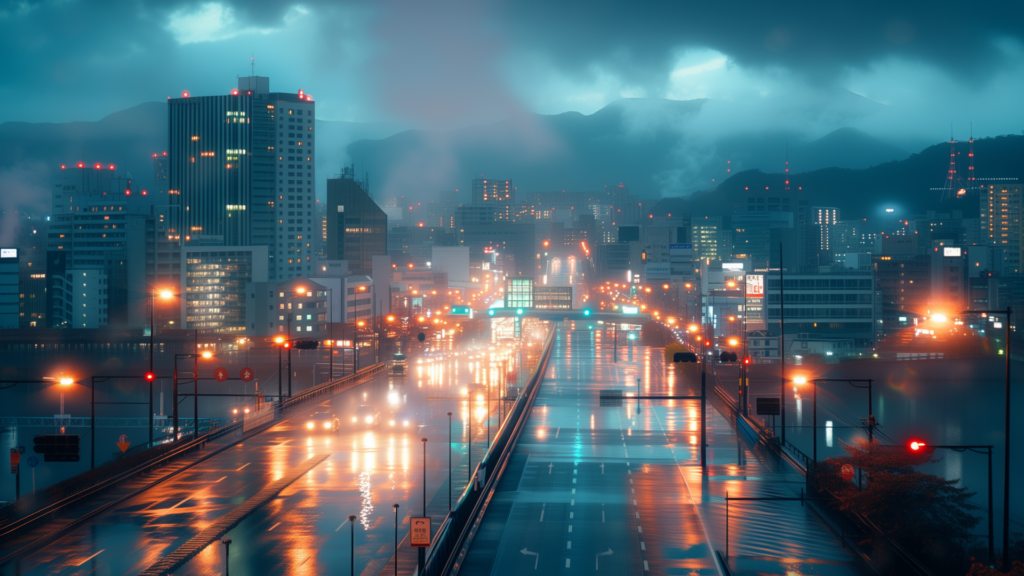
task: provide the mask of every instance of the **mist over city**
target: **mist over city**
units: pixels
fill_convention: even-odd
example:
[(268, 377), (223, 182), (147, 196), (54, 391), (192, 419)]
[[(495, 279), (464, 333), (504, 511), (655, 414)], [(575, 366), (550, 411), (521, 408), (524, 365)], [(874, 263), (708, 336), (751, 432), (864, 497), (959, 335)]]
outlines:
[(1024, 5), (1002, 2), (788, 2), (782, 3), (447, 1), (182, 2), (0, 1), (0, 70), (0, 409), (0, 448), (9, 455), (9, 474), (0, 474), (0, 574), (268, 574), (455, 575), (588, 574), (988, 576), (1024, 573), (1024, 516), (1020, 377), (1023, 340), (1015, 331), (1024, 303)]

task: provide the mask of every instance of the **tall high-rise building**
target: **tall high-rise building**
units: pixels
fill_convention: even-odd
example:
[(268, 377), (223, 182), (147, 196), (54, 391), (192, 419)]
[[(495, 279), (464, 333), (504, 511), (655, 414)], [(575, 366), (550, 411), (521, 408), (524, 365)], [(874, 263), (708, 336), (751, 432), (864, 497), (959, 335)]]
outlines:
[(839, 222), (839, 209), (832, 207), (814, 207), (811, 209), (815, 227), (818, 229), (819, 242), (818, 249), (828, 251), (832, 250), (832, 242), (831, 233), (832, 227)]
[(982, 183), (981, 205), (980, 209), (982, 230), (986, 237), (982, 239), (989, 245), (1003, 248), (1005, 257), (1004, 271), (1009, 274), (1021, 274), (1022, 252), (1024, 252), (1024, 238), (1022, 238), (1022, 197), (1020, 184), (1014, 183), (1015, 179), (998, 179), (1008, 181), (1004, 183)]
[(494, 220), (514, 220), (516, 204), (516, 190), (510, 180), (494, 180), (475, 177), (472, 181), (471, 192), (471, 200), (473, 205), (485, 205), (494, 207)]
[(180, 208), (177, 212), (182, 245), (267, 246), (270, 279), (280, 281), (312, 273), (315, 165), (314, 161), (315, 106), (312, 97), (300, 90), (296, 93), (275, 93), (269, 91), (269, 77), (252, 76), (238, 78), (238, 88), (226, 95), (195, 97), (184, 91), (181, 98), (169, 98), (169, 192)]
[(19, 327), (19, 261), (17, 248), (1, 248), (0, 253), (0, 329), (14, 329)]
[(327, 179), (327, 198), (326, 205), (327, 225), (326, 260), (348, 260), (350, 274), (367, 276), (372, 273), (372, 256), (387, 254), (387, 215), (371, 198), (363, 182), (356, 180), (353, 169), (347, 166), (338, 178)]

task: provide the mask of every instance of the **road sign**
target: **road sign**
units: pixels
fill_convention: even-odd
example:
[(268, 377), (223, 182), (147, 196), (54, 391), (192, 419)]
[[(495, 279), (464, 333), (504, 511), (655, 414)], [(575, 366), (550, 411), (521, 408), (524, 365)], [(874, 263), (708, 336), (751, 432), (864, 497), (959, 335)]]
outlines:
[(242, 381), (247, 382), (253, 381), (254, 375), (254, 371), (250, 368), (243, 368), (240, 373), (240, 377)]
[(127, 435), (120, 435), (118, 442), (116, 444), (123, 453), (127, 450), (130, 445)]
[(27, 465), (32, 468), (36, 467), (39, 463), (39, 459), (35, 456), (31, 456), (26, 459), (26, 461)]
[(36, 454), (44, 454), (44, 462), (78, 462), (80, 459), (80, 435), (64, 434), (56, 434), (52, 435), (38, 435), (34, 437), (34, 447), (33, 449)]
[(634, 315), (639, 313), (639, 307), (633, 306), (623, 305), (621, 309), (622, 314)]
[(226, 369), (222, 368), (217, 368), (214, 372), (214, 377), (216, 381), (220, 382), (224, 382), (228, 378), (228, 374)]
[(780, 407), (780, 399), (776, 397), (758, 397), (756, 400), (756, 415), (768, 415), (773, 416), (780, 415), (781, 412)]
[(20, 453), (15, 447), (10, 450), (10, 469), (12, 474), (17, 474), (20, 461)]
[(459, 305), (460, 306), (451, 306), (449, 315), (469, 316), (473, 313), (471, 307)]
[(841, 469), (841, 474), (843, 479), (848, 481), (852, 480), (855, 474), (855, 471), (853, 466), (849, 464), (844, 464)]
[(411, 547), (429, 547), (431, 544), (431, 540), (430, 517), (411, 517)]

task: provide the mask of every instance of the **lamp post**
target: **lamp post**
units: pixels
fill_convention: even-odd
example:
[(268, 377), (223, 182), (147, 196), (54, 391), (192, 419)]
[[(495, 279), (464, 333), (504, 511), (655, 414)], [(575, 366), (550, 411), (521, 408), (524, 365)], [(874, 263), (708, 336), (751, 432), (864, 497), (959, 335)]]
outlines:
[(447, 413), (449, 420), (449, 488), (449, 512), (452, 508), (452, 411)]
[(784, 283), (783, 260), (782, 246), (780, 242), (779, 274), (780, 282), (779, 288), (780, 290), (780, 394), (780, 411), (781, 443), (785, 445), (786, 436), (785, 413), (785, 389), (786, 385), (785, 366), (785, 358), (786, 352), (785, 348), (784, 315)]
[[(426, 484), (426, 452), (427, 438), (422, 438), (423, 450), (423, 517), (427, 518)], [(426, 549), (423, 547), (418, 547), (418, 559), (419, 573), (422, 575), (425, 563), (425, 553)]]
[(1004, 451), (1004, 490), (1003, 513), (1003, 527), (1002, 542), (1003, 548), (1002, 567), (1003, 571), (1010, 571), (1010, 525), (1010, 439), (1010, 404), (1011, 396), (1010, 391), (1011, 369), (1010, 357), (1011, 353), (1011, 332), (1010, 327), (1012, 315), (1012, 309), (1009, 305), (1005, 310), (971, 310), (962, 312), (962, 314), (975, 314), (980, 313), (984, 316), (988, 314), (1006, 314), (1005, 383), (1005, 399), (1004, 403), (1005, 409), (1004, 420), (1005, 424)]
[[(283, 396), (283, 377), (282, 354), (282, 349), (286, 347), (285, 345), (286, 339), (280, 336), (275, 338), (274, 342), (278, 345), (279, 355), (279, 368), (278, 375), (279, 387), (278, 402), (280, 403)], [(289, 338), (288, 342), (290, 342)]]
[[(350, 524), (350, 572), (351, 576), (354, 576), (354, 527), (356, 516), (354, 515), (349, 515), (348, 517)], [(396, 558), (397, 561), (397, 555)]]
[(399, 519), (398, 514), (399, 508), (399, 504), (395, 503), (393, 506), (395, 513), (394, 547), (394, 555), (395, 559), (394, 568), (394, 572), (395, 576), (397, 576), (398, 572), (398, 529)]
[(993, 564), (995, 555), (994, 548), (993, 493), (993, 478), (992, 469), (993, 445), (928, 445), (923, 442), (915, 441), (909, 442), (909, 448), (914, 452), (924, 449), (950, 449), (958, 452), (969, 451), (986, 454), (988, 462), (988, 482), (987, 487), (988, 495), (988, 544), (989, 562)]
[(225, 548), (225, 576), (229, 576), (229, 551), (230, 545), (233, 541), (230, 539), (223, 539), (222, 542)]

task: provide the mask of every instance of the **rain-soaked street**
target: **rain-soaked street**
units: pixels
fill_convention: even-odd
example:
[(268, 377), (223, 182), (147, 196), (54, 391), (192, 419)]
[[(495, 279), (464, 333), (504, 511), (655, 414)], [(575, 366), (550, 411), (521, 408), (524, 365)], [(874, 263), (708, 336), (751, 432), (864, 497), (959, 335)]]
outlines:
[[(355, 515), (355, 560), (358, 573), (377, 573), (393, 554), (395, 513), (392, 504), (399, 504), (400, 538), (408, 531), (408, 516), (422, 514), (425, 458), (427, 499), (442, 498), (441, 516), (447, 512), (449, 453), (454, 470), (452, 491), (456, 498), (466, 482), (466, 443), (472, 418), (474, 464), (487, 445), (487, 385), (496, 400), (502, 369), (510, 369), (510, 383), (519, 376), (511, 369), (521, 360), (517, 349), (491, 347), (427, 353), (413, 359), (406, 376), (390, 376), (386, 373), (323, 402), (289, 412), (284, 421), (115, 506), (47, 548), (2, 567), (2, 574), (138, 574), (275, 482), (295, 476), (295, 480), (225, 535), (233, 541), (230, 551), (231, 566), (240, 574), (326, 574), (350, 565), (350, 515)], [(224, 565), (222, 544), (208, 546), (176, 574), (217, 574)], [(321, 412), (340, 419), (340, 431), (322, 430), (314, 415)], [(528, 370), (540, 346), (524, 340), (522, 362)], [(498, 402), (491, 400), (492, 423), (496, 423)], [(449, 440), (448, 411), (451, 415), (452, 444)], [(485, 384), (470, 392), (470, 383)], [(421, 438), (427, 438), (425, 457)]]

